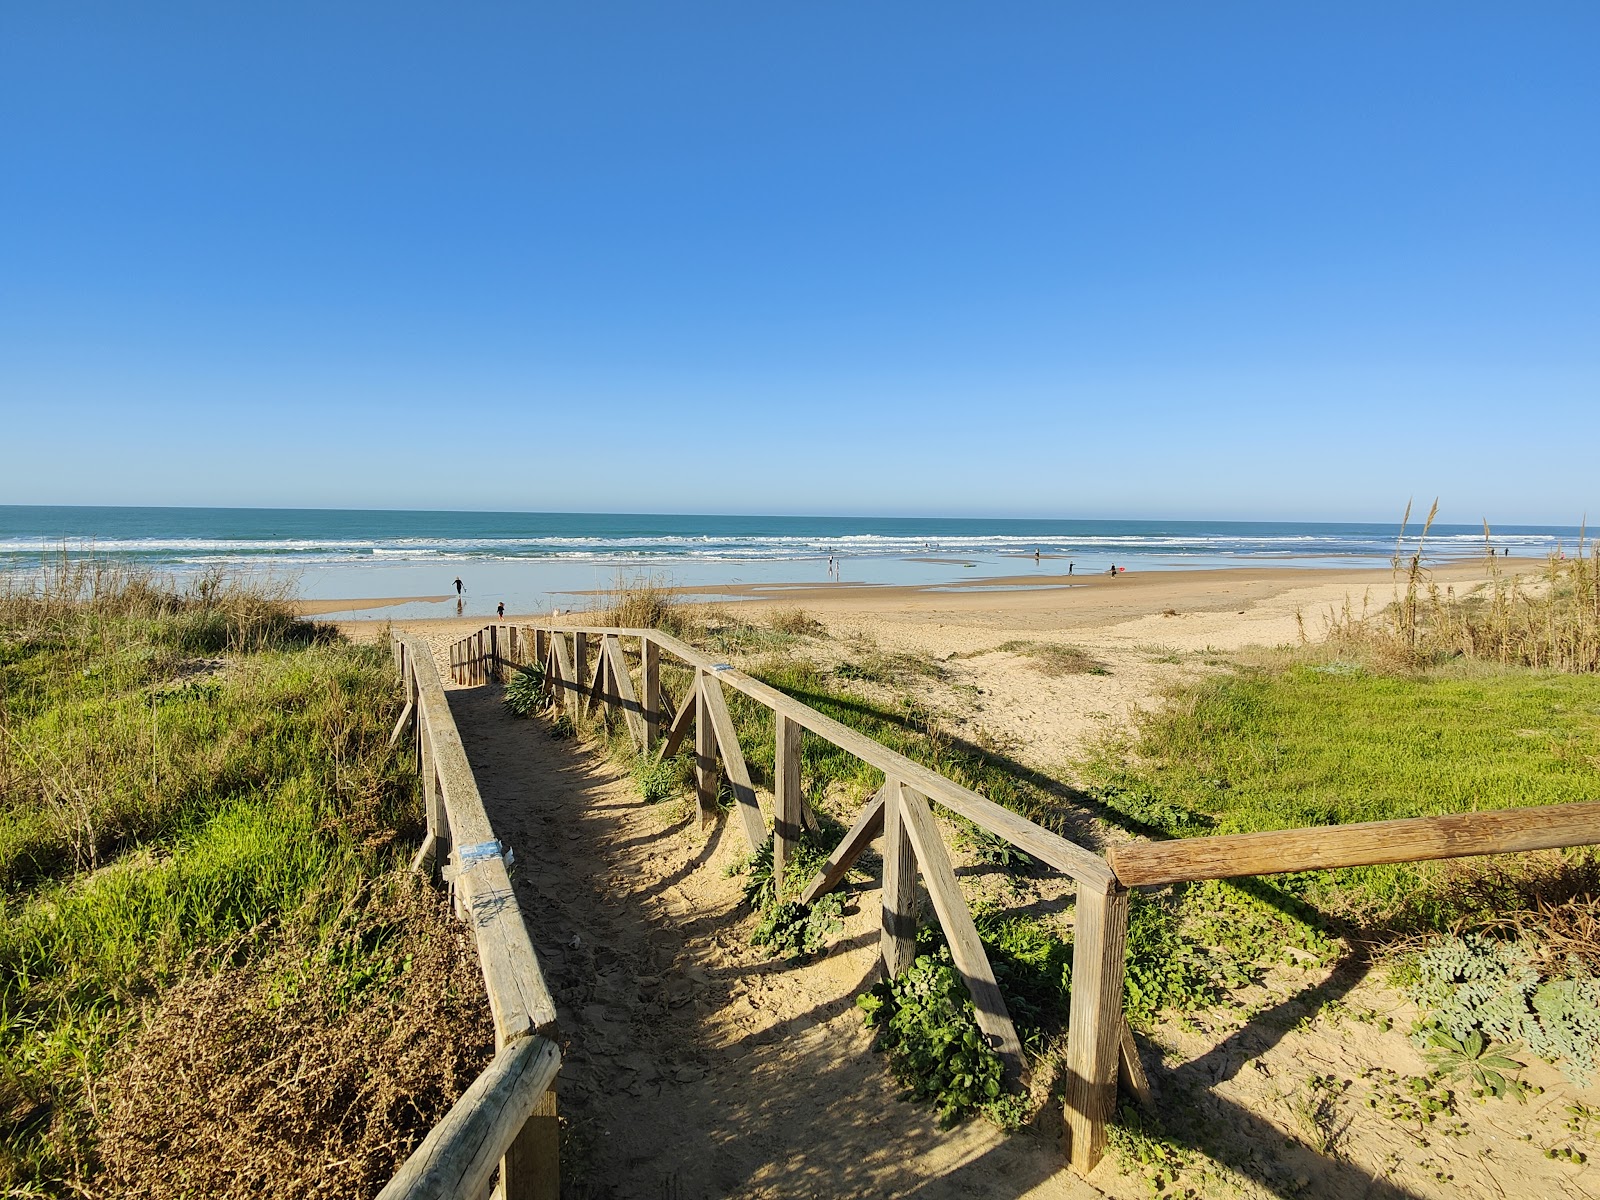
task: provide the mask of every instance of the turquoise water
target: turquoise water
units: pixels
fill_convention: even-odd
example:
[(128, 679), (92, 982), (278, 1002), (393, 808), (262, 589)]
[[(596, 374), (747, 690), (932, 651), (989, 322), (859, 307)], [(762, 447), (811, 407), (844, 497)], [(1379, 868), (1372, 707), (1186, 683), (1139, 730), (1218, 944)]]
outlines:
[[(985, 578), (1028, 574), (1100, 573), (1115, 563), (1136, 571), (1250, 565), (1385, 566), (1395, 552), (1398, 527), (1392, 524), (1330, 523), (503, 513), (237, 509), (0, 506), (0, 569), (27, 571), (64, 548), (71, 554), (95, 553), (123, 558), (181, 576), (218, 565), (287, 578), (305, 599), (453, 595), (453, 579), (463, 579), (463, 611), (482, 616), (502, 600), (513, 613), (581, 605), (575, 594), (641, 575), (692, 588), (731, 584), (846, 584), (950, 586)], [(1576, 541), (1577, 528), (1519, 526), (1493, 531), (1493, 543), (1517, 556), (1540, 555)], [(1479, 556), (1485, 544), (1481, 526), (1435, 526), (1425, 548), (1430, 561)], [(409, 604), (367, 615), (445, 615), (453, 604)]]

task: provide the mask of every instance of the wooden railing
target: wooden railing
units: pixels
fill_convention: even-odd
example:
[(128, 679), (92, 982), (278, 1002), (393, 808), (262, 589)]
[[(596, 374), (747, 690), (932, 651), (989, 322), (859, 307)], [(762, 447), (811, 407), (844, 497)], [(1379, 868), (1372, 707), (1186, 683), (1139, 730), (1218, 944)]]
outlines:
[[(1103, 856), (1062, 838), (763, 683), (658, 630), (543, 624), (487, 627), (450, 648), (451, 676), (462, 685), (503, 678), (506, 667), (541, 664), (555, 701), (575, 720), (594, 712), (608, 723), (621, 718), (639, 752), (670, 758), (694, 731), (695, 793), (703, 824), (716, 818), (719, 768), (733, 795), (740, 826), (752, 850), (766, 842), (768, 828), (728, 710), (724, 688), (731, 688), (771, 710), (776, 728), (772, 827), (774, 885), (780, 887), (804, 825), (816, 826), (800, 788), (802, 731), (820, 737), (883, 772), (886, 780), (801, 894), (807, 904), (837, 885), (870, 842), (883, 837), (881, 958), (891, 975), (909, 965), (915, 948), (914, 887), (919, 870), (958, 969), (971, 993), (980, 1027), (1012, 1072), (1021, 1067), (1021, 1047), (929, 805), (934, 801), (1072, 878), (1077, 890), (1064, 1106), (1068, 1161), (1075, 1171), (1090, 1172), (1102, 1157), (1119, 1079), (1145, 1104), (1150, 1094), (1122, 1010), (1129, 888), (1201, 879), (1600, 844), (1600, 802), (1494, 811), (1347, 826), (1119, 845)], [(669, 654), (694, 673), (676, 704), (661, 685), (660, 654)], [(635, 686), (623, 640), (636, 644), (639, 684)]]
[(559, 1190), (558, 1123), (555, 1086), (561, 1054), (551, 1038), (557, 1013), (512, 889), (503, 848), (495, 838), (446, 699), (428, 644), (398, 636), (392, 645), (407, 701), (391, 738), (393, 744), (411, 726), (423, 787), (426, 833), (413, 868), (449, 882), (457, 913), (472, 927), (496, 1036), (495, 1058), (379, 1194), (381, 1200), (479, 1200), (498, 1169), (500, 1200), (557, 1200)]
[(1600, 801), (1353, 824), (1134, 844), (1115, 847), (1108, 854), (1118, 878), (1130, 886), (1156, 885), (1193, 880), (1432, 860), (1587, 845), (1600, 841)]
[[(500, 679), (506, 667), (540, 663), (555, 697), (574, 720), (592, 713), (624, 722), (637, 750), (672, 757), (694, 731), (696, 800), (703, 824), (716, 819), (720, 772), (732, 792), (737, 821), (752, 851), (765, 843), (769, 830), (726, 701), (728, 687), (772, 710), (776, 740), (772, 831), (774, 887), (781, 888), (804, 824), (814, 824), (800, 786), (802, 732), (820, 737), (883, 772), (886, 780), (801, 896), (808, 903), (835, 886), (870, 843), (881, 835), (885, 865), (881, 950), (886, 969), (895, 974), (911, 963), (915, 941), (915, 879), (920, 871), (954, 961), (972, 997), (979, 1026), (1013, 1076), (1023, 1069), (1021, 1044), (929, 805), (935, 801), (1071, 877), (1077, 884), (1077, 924), (1067, 1056), (1068, 1161), (1079, 1171), (1090, 1171), (1103, 1154), (1105, 1124), (1113, 1108), (1120, 1065), (1135, 1090), (1143, 1091), (1143, 1075), (1121, 1014), (1128, 895), (1102, 857), (1025, 819), (802, 703), (664, 633), (655, 630), (594, 627), (498, 626), (473, 635), (453, 646), (450, 660), (457, 683)], [(660, 658), (665, 652), (693, 671), (693, 681), (675, 705), (661, 685)], [(636, 645), (640, 682), (635, 686), (623, 640)]]

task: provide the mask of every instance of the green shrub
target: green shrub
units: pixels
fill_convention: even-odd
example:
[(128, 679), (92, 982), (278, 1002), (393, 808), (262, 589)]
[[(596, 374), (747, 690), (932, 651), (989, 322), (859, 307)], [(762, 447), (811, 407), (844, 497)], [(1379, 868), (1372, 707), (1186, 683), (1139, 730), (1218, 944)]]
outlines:
[(545, 702), (545, 676), (543, 668), (537, 665), (519, 667), (513, 678), (504, 688), (503, 700), (509, 710), (515, 715), (522, 718), (531, 717)]
[(836, 892), (819, 897), (812, 906), (789, 900), (770, 909), (759, 924), (752, 938), (753, 945), (769, 947), (772, 954), (792, 959), (803, 959), (823, 949), (831, 935), (842, 930), (843, 898)]
[(1020, 1106), (1003, 1092), (1003, 1063), (979, 1030), (970, 996), (945, 946), (935, 952), (918, 956), (904, 973), (876, 985), (857, 999), (868, 1027), (878, 1030), (877, 1047), (887, 1054), (891, 1072), (910, 1098), (933, 1102), (942, 1127), (949, 1127), (971, 1112), (980, 1112), (1006, 1129), (1020, 1125)]
[(673, 758), (659, 761), (643, 755), (635, 759), (632, 772), (642, 798), (645, 802), (653, 804), (669, 799), (682, 793), (686, 785), (693, 761), (687, 754), (681, 754)]
[(1028, 870), (1036, 865), (1035, 860), (1004, 837), (963, 819), (957, 818), (956, 844), (969, 851), (979, 863), (990, 866)]
[(1214, 1003), (1221, 995), (1214, 969), (1205, 951), (1180, 937), (1178, 912), (1161, 901), (1133, 891), (1130, 895), (1124, 1002), (1125, 1011), (1134, 1025), (1149, 1026), (1164, 1008), (1194, 1009)]
[(1025, 1042), (1041, 1031), (1064, 1029), (1069, 1013), (1073, 945), (1038, 920), (1017, 916), (1003, 916), (980, 911), (974, 915), (977, 929), (1009, 1009)]
[[(746, 901), (757, 911), (765, 911), (778, 899), (773, 892), (773, 839), (769, 836), (745, 863), (742, 869), (746, 876), (744, 888)], [(786, 896), (795, 896), (826, 862), (832, 847), (822, 847), (808, 829), (796, 842), (786, 868), (784, 892)]]

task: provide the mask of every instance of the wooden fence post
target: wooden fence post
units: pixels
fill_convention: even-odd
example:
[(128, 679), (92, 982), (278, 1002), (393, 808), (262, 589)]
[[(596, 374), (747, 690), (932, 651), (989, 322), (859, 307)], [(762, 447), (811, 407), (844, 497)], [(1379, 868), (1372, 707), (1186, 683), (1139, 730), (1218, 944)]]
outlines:
[(622, 713), (624, 723), (637, 750), (642, 754), (648, 749), (649, 743), (641, 701), (634, 691), (625, 655), (618, 636), (608, 635), (602, 641), (602, 657), (605, 662), (611, 694)]
[(582, 697), (575, 681), (573, 665), (569, 659), (566, 635), (558, 631), (552, 631), (550, 635), (553, 661), (563, 689), (561, 700), (571, 721), (575, 722), (579, 719)]
[(1124, 1023), (1123, 996), (1129, 893), (1114, 882), (1108, 891), (1098, 891), (1080, 882), (1076, 902), (1073, 967), (1066, 1069), (1065, 1111), (1068, 1161), (1079, 1175), (1093, 1170), (1103, 1156), (1106, 1138), (1105, 1127), (1115, 1105), (1119, 1051)]
[(419, 709), (418, 740), (422, 758), (423, 799), (428, 831), (434, 840), (432, 862), (418, 865), (425, 867), (431, 877), (437, 878), (441, 866), (449, 860), (453, 844), (447, 809), (443, 801), (432, 744), (432, 728)]
[(773, 865), (774, 895), (781, 895), (785, 872), (801, 833), (801, 749), (802, 727), (790, 717), (775, 712), (775, 735)]
[(557, 1112), (557, 1085), (553, 1081), (502, 1160), (499, 1200), (559, 1200), (560, 1188), (559, 1155), (559, 1120)]
[(659, 647), (647, 634), (641, 637), (641, 691), (640, 700), (643, 713), (643, 725), (644, 748), (646, 752), (654, 744), (658, 736), (661, 717), (660, 704)]
[(715, 820), (717, 808), (716, 740), (706, 698), (706, 688), (717, 685), (703, 670), (697, 668), (695, 673), (694, 694), (695, 716), (695, 781), (697, 801), (702, 829)]
[(573, 632), (573, 655), (574, 683), (580, 704), (587, 690), (589, 682), (587, 659), (588, 636), (581, 632)]
[(492, 625), (488, 629), (489, 637), (489, 682), (494, 682), (502, 679), (498, 639), (498, 626)]
[(701, 675), (699, 694), (702, 702), (702, 715), (709, 717), (713, 746), (720, 750), (723, 766), (723, 777), (729, 785), (751, 853), (757, 852), (766, 841), (767, 833), (765, 823), (720, 680), (714, 671)]
[(915, 911), (917, 864), (903, 817), (904, 809), (902, 785), (892, 779), (885, 782), (882, 906), (881, 950), (886, 977), (892, 978), (910, 966), (915, 956)]

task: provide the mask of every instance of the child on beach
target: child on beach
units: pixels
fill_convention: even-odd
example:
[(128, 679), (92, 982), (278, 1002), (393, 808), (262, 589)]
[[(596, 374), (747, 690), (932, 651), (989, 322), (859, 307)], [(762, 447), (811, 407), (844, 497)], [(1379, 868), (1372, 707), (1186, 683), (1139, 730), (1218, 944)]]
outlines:
[(497, 603), (497, 616), (500, 620), (504, 618), (505, 607), (503, 602)]

